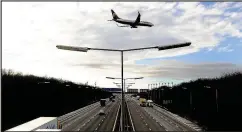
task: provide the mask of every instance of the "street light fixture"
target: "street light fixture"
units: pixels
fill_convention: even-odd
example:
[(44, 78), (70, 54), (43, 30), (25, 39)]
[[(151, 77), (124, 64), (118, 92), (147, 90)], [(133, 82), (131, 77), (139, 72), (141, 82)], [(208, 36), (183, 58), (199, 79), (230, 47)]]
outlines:
[[(65, 50), (76, 51), (83, 52), (87, 52), (89, 50), (96, 50), (109, 51), (113, 51), (117, 52), (115, 51), (121, 52), (121, 63), (122, 83), (123, 81), (123, 52), (130, 51), (142, 50), (149, 49), (155, 49), (155, 48), (159, 50), (159, 51), (161, 50), (165, 50), (170, 49), (183, 47), (192, 45), (191, 44), (191, 42), (184, 42), (186, 43), (181, 43), (169, 45), (162, 46), (146, 47), (142, 48), (128, 49), (124, 50), (112, 49), (94, 48), (85, 47), (71, 46), (57, 45), (56, 47), (59, 49)], [(122, 92), (123, 90), (123, 82), (122, 84)], [(123, 92), (122, 94), (122, 99), (123, 97)], [(112, 79), (111, 77), (110, 79)]]
[(110, 79), (119, 79), (119, 78), (107, 77), (105, 78)]
[[(122, 83), (118, 83), (112, 82), (115, 84), (120, 84)], [(128, 84), (136, 84), (134, 83), (125, 83)]]
[[(165, 50), (170, 49), (183, 47), (192, 45), (191, 44), (191, 42), (184, 42), (186, 43), (181, 43), (170, 45), (161, 46), (147, 47), (141, 48), (129, 49), (123, 50), (111, 49), (95, 48), (84, 47), (70, 46), (58, 45), (56, 46), (58, 49), (67, 50), (73, 51), (86, 52), (89, 50), (96, 50), (107, 51), (111, 51), (120, 52), (121, 54), (121, 70), (122, 86), (122, 105), (123, 103), (124, 96), (123, 93), (123, 80), (124, 82), (123, 77), (123, 54), (124, 52), (133, 51), (149, 49), (158, 49), (159, 51), (161, 50)], [(122, 116), (121, 114), (121, 121), (123, 117)], [(120, 127), (123, 128), (123, 126)], [(122, 123), (121, 125), (123, 125)]]
[(134, 83), (125, 83), (125, 80), (129, 80), (134, 79), (134, 80), (141, 79), (145, 78), (143, 77), (128, 78), (124, 78), (110, 77), (105, 77), (108, 79), (122, 79), (123, 80), (122, 83), (118, 83), (112, 82), (115, 84), (122, 84), (123, 82), (124, 85), (122, 89), (122, 91), (126, 92), (125, 91), (126, 88), (128, 89), (130, 87), (126, 87), (125, 88), (125, 84), (136, 84)]
[(49, 84), (51, 82), (38, 82), (38, 84)]
[[(126, 87), (125, 86), (125, 83), (126, 85), (125, 80), (129, 80), (134, 79), (135, 80), (139, 79), (143, 79), (144, 77), (128, 78), (123, 78), (109, 77), (105, 77), (108, 79), (122, 79), (123, 80), (122, 83), (118, 83), (120, 84), (123, 84), (124, 86), (122, 87), (122, 91), (126, 91), (125, 90)], [(117, 84), (115, 82), (112, 83)], [(126, 83), (129, 84), (131, 83)], [(133, 84), (134, 84), (134, 83), (133, 82)]]

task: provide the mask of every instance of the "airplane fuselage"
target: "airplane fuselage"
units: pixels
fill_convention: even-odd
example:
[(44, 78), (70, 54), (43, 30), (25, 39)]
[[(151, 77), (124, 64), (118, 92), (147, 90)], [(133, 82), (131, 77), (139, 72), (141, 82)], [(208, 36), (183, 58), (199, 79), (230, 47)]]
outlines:
[[(122, 24), (125, 24), (133, 26), (134, 24), (135, 21), (131, 20), (123, 19), (115, 19), (117, 20), (113, 20), (115, 21)], [(145, 26), (151, 27), (154, 26), (152, 23), (143, 21), (140, 21), (139, 23), (135, 25), (134, 26)]]

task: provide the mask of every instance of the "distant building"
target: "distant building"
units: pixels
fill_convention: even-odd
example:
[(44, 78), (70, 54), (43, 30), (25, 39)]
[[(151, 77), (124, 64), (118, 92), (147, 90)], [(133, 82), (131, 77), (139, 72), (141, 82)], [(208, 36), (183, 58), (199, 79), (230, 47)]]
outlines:
[(144, 93), (148, 92), (148, 89), (140, 89), (140, 93)]
[(110, 92), (121, 92), (121, 88), (103, 88), (103, 90)]
[(131, 93), (138, 93), (138, 89), (128, 89), (128, 91), (126, 92)]

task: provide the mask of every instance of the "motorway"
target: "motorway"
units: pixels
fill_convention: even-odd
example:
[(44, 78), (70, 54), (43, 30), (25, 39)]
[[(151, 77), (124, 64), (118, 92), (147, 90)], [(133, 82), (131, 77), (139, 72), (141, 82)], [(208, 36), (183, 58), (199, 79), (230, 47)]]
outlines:
[(94, 116), (92, 120), (91, 120), (79, 129), (79, 131), (112, 131), (116, 117), (116, 113), (117, 114), (120, 103), (120, 99), (116, 99), (116, 101), (108, 104), (106, 106), (104, 109), (105, 115), (99, 116), (101, 115)]
[[(63, 125), (62, 131), (103, 131), (112, 131), (114, 125), (116, 114), (118, 110), (120, 102), (120, 98), (118, 97), (116, 97), (115, 102), (107, 101), (106, 105), (105, 107), (101, 107), (100, 104), (94, 106), (90, 109), (88, 111), (82, 112), (84, 113), (79, 116), (75, 117), (72, 118)], [(102, 109), (103, 111), (104, 109), (105, 115), (99, 115), (99, 111)]]
[[(115, 125), (116, 117), (120, 106), (121, 100), (121, 99), (120, 95), (116, 96), (115, 102), (107, 101), (105, 107), (101, 107), (99, 103), (96, 103), (92, 105), (87, 109), (80, 110), (79, 115), (69, 118), (66, 120), (62, 122), (63, 126), (62, 131), (113, 131), (114, 125)], [(159, 107), (153, 105), (153, 107), (141, 107), (138, 100), (129, 96), (130, 95), (126, 95), (127, 106), (131, 116), (131, 120), (132, 126), (134, 126), (135, 131), (195, 131), (195, 130), (188, 126), (180, 122)], [(103, 109), (105, 113), (105, 115), (99, 115), (99, 110)]]
[(146, 113), (137, 103), (132, 100), (128, 100), (127, 102), (131, 115), (134, 127), (136, 131), (165, 131), (165, 129), (161, 126)]
[(167, 114), (160, 108), (156, 106), (152, 107), (143, 107), (139, 106), (139, 101), (135, 99), (130, 97), (131, 96), (126, 96), (128, 105), (132, 118), (134, 126), (136, 131), (195, 131), (195, 130), (178, 121)]

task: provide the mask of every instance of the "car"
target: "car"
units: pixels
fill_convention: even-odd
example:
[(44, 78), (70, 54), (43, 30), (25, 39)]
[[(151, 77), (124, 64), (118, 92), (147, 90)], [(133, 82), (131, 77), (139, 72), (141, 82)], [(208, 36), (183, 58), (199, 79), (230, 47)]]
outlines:
[(105, 115), (104, 110), (100, 110), (99, 113), (99, 115)]
[(151, 100), (147, 100), (147, 106), (149, 107), (153, 107), (152, 103), (154, 102)]

